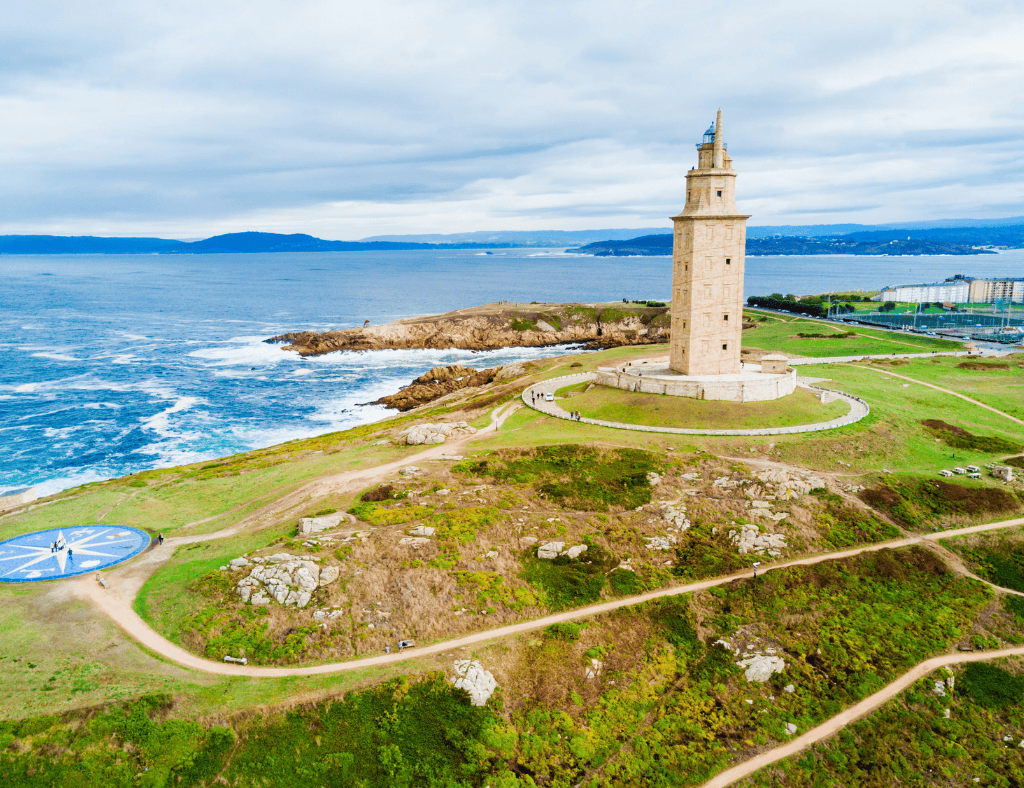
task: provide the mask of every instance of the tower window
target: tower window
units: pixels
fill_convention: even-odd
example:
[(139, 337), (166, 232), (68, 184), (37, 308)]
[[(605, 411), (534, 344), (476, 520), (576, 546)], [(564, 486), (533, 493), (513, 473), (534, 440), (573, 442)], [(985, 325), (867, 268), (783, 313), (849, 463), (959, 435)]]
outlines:
[(727, 343), (723, 343), (722, 348), (723, 351), (727, 351), (728, 349), (728, 345)]
[(729, 317), (728, 313), (723, 315), (723, 320), (726, 321), (728, 321)]
[(722, 192), (721, 190), (717, 190), (717, 197), (722, 197)]
[(731, 258), (726, 258), (725, 263), (727, 265), (731, 265)]

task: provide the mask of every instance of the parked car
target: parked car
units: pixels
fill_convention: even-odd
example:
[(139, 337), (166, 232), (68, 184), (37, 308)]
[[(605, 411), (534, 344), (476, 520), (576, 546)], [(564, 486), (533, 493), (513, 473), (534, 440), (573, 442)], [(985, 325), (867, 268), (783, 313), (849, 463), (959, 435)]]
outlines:
[(553, 402), (555, 398), (553, 393), (552, 392), (548, 392), (543, 395), (546, 402)]

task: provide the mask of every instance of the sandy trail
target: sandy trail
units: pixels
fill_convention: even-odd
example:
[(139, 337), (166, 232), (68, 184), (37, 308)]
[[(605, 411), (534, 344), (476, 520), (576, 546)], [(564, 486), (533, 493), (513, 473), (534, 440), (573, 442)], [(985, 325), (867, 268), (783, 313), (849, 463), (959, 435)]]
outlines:
[[(470, 634), (459, 638), (419, 647), (407, 652), (380, 655), (342, 662), (294, 668), (249, 667), (217, 662), (194, 655), (174, 644), (151, 629), (131, 607), (141, 583), (125, 582), (120, 578), (107, 589), (103, 589), (91, 578), (84, 576), (77, 581), (76, 591), (91, 601), (142, 645), (184, 666), (209, 673), (258, 677), (304, 676), (355, 670), (407, 660), (419, 656), (444, 652), (539, 629), (555, 624), (597, 615), (656, 599), (699, 591), (753, 576), (753, 569), (729, 575), (672, 587), (563, 612), (516, 624)], [(856, 556), (864, 553), (937, 541), (942, 538), (1024, 526), (1024, 517), (937, 533), (919, 535), (844, 551), (828, 553), (762, 566), (760, 574), (795, 566), (804, 566)], [(168, 540), (163, 546), (147, 553), (139, 564), (146, 570), (143, 580), (172, 553)]]
[(855, 364), (850, 365), (858, 368), (870, 370), (882, 374), (887, 375), (930, 388), (961, 399), (972, 404), (997, 414), (1018, 424), (1024, 426), (1024, 421), (1016, 418), (993, 407), (954, 391), (932, 384), (886, 370), (867, 367)]

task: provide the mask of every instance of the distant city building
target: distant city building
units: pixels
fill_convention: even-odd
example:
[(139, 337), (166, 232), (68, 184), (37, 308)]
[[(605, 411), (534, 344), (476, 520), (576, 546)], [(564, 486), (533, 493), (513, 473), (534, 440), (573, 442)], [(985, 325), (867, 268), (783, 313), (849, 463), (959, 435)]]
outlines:
[(735, 173), (723, 139), (721, 113), (719, 109), (715, 125), (708, 129), (698, 147), (698, 165), (687, 173), (686, 202), (683, 211), (674, 218), (673, 278), (671, 316), (670, 369), (688, 376), (735, 374), (740, 372), (745, 240), (746, 215), (740, 214), (735, 203)]
[(940, 283), (904, 285), (883, 288), (877, 300), (912, 303), (923, 303), (936, 302), (956, 304), (971, 303), (1024, 303), (1024, 278), (985, 279), (956, 275)]

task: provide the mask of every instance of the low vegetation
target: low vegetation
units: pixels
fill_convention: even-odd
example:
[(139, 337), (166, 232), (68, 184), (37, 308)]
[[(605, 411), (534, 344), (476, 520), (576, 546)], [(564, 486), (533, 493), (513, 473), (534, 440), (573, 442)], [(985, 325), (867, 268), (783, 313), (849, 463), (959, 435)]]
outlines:
[(911, 528), (920, 529), (926, 526), (946, 526), (970, 522), (982, 518), (1009, 514), (1020, 510), (1022, 502), (1013, 490), (994, 487), (983, 484), (963, 484), (909, 475), (902, 475), (895, 477), (887, 477), (886, 481), (869, 488), (861, 493), (863, 501), (884, 511), (897, 521)]
[(983, 436), (975, 435), (963, 428), (938, 419), (927, 419), (920, 422), (946, 444), (954, 448), (996, 454), (1001, 454), (1024, 451), (1024, 445), (1007, 440), (997, 436)]

